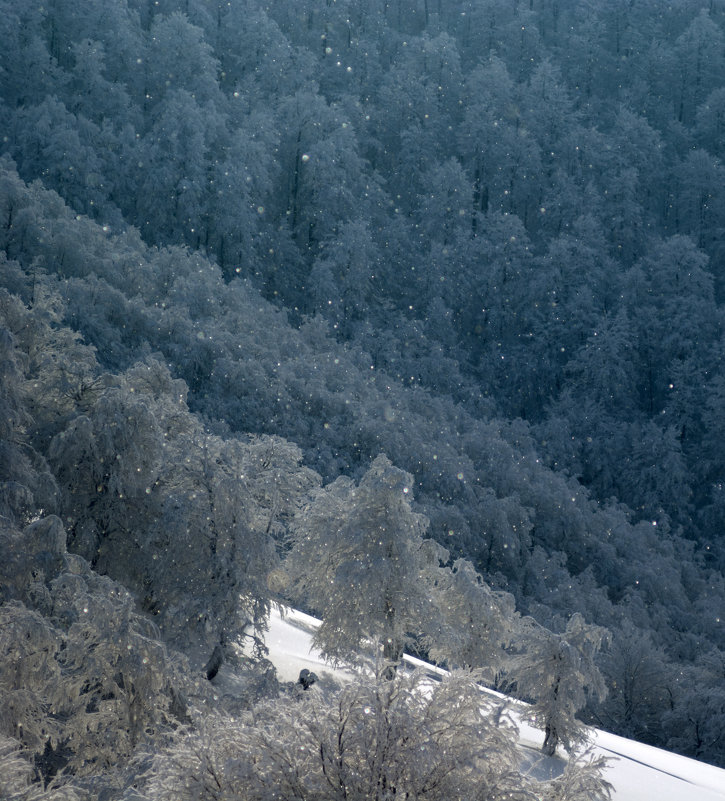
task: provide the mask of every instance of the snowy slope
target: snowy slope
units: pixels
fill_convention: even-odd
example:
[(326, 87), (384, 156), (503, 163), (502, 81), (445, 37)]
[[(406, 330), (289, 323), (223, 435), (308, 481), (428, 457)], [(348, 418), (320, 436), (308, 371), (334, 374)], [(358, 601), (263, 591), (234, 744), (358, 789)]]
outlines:
[[(596, 750), (611, 760), (605, 776), (614, 786), (613, 800), (618, 801), (725, 801), (725, 770), (594, 729), (592, 738)], [(327, 674), (341, 681), (349, 680), (354, 674), (345, 668), (336, 668), (325, 662), (311, 646), (312, 633), (319, 624), (318, 620), (296, 610), (274, 608), (266, 641), (270, 659), (276, 667), (280, 681), (296, 681), (302, 668), (308, 668), (324, 679)], [(522, 722), (520, 726), (521, 743), (526, 746), (540, 747), (543, 737), (542, 733)], [(414, 659), (405, 657), (411, 665), (422, 666), (434, 673), (443, 671)]]

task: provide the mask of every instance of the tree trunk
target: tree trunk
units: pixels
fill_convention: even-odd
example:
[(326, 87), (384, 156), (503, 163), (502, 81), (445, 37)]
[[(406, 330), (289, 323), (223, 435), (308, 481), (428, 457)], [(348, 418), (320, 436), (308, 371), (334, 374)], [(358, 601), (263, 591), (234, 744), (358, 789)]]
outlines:
[(545, 729), (545, 737), (542, 749), (543, 753), (548, 756), (553, 756), (555, 753), (559, 738), (555, 727), (551, 724), (547, 722)]
[(390, 601), (386, 599), (385, 622), (385, 634), (383, 642), (383, 657), (385, 661), (391, 663), (396, 667), (402, 658), (403, 652), (403, 646), (395, 631), (395, 610)]

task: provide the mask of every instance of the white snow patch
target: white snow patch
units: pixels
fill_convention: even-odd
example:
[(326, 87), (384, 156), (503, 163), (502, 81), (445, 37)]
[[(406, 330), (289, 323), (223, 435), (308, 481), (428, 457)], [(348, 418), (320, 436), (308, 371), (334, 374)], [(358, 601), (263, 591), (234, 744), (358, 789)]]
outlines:
[(355, 675), (353, 671), (343, 666), (336, 666), (322, 657), (319, 651), (311, 646), (312, 632), (321, 624), (319, 620), (296, 610), (274, 606), (270, 615), (269, 630), (264, 638), (268, 651), (268, 658), (275, 665), (279, 680), (297, 682), (301, 669), (306, 668), (319, 675), (329, 674), (340, 682), (347, 682)]

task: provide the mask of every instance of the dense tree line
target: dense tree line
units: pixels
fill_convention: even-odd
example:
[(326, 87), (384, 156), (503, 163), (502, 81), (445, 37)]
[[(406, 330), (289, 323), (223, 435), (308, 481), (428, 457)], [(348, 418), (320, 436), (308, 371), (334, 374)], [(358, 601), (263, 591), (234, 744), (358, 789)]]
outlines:
[[(450, 566), (447, 551), (426, 536), (429, 520), (411, 509), (413, 477), (380, 455), (357, 484), (344, 476), (323, 488), (319, 474), (301, 464), (301, 449), (276, 436), (212, 433), (222, 422), (202, 420), (187, 409), (187, 385), (151, 354), (119, 373), (103, 371), (92, 348), (62, 322), (65, 304), (56, 277), (4, 261), (8, 283), (20, 293), (0, 292), (6, 420), (0, 545), (5, 558), (0, 569), (0, 689), (5, 700), (0, 721), (0, 765), (5, 796), (20, 799), (162, 798), (203, 789), (219, 798), (267, 798), (272, 789), (289, 797), (365, 798), (414, 791), (420, 798), (443, 799), (451, 794), (570, 799), (607, 798), (601, 762), (581, 753), (587, 731), (574, 716), (603, 675), (590, 658), (599, 650), (600, 630), (577, 615), (561, 636), (518, 614), (511, 595), (491, 589), (465, 559)], [(331, 658), (367, 662), (379, 671), (305, 702), (275, 682), (261, 640), (270, 601), (282, 593), (325, 610), (317, 642)], [(502, 702), (487, 701), (476, 681), (494, 681), (497, 674), (532, 701), (531, 716), (546, 723), (549, 754), (562, 742), (571, 755), (559, 777), (536, 780), (522, 767), (515, 726)], [(425, 675), (396, 674), (404, 645), (419, 642), (447, 664), (468, 670), (432, 686)], [(548, 644), (571, 657), (566, 663), (546, 656)], [(546, 685), (576, 688), (576, 693), (546, 694)], [(226, 664), (227, 683), (208, 684)], [(488, 612), (482, 619), (476, 603), (486, 600)]]
[[(311, 1), (270, 7), (241, 2), (123, 3), (101, 11), (92, 3), (7, 11), (1, 96), (10, 122), (4, 144), (26, 179), (40, 177), (74, 208), (116, 229), (131, 222), (151, 245), (185, 244), (216, 259), (226, 280), (243, 275), (299, 320), (320, 315), (344, 341), (356, 342), (398, 380), (423, 384), (435, 395), (454, 396), (477, 413), (476, 398), (482, 392), (500, 416), (528, 420), (542, 458), (581, 481), (601, 501), (615, 496), (643, 520), (665, 516), (687, 536), (721, 551), (723, 457), (715, 447), (722, 365), (723, 156), (724, 9), (717, 3), (661, 6), (647, 2), (598, 9), (587, 3), (412, 2), (358, 4)], [(444, 374), (429, 365), (442, 349), (453, 363)]]
[[(294, 579), (324, 539), (300, 551), (300, 532), (354, 531), (355, 519), (381, 519), (392, 504), (400, 530), (430, 534), (425, 553), (408, 543), (396, 580), (424, 569), (436, 588), (471, 600), (496, 592), (508, 618), (532, 615), (549, 634), (528, 623), (529, 666), (556, 652), (576, 613), (613, 632), (611, 647), (599, 660), (610, 694), (589, 693), (586, 716), (624, 734), (723, 763), (723, 659), (725, 479), (723, 342), (725, 7), (720, 3), (608, 3), (484, 0), (257, 3), (252, 1), (57, 2), (29, 8), (3, 2), (0, 57), (0, 110), (6, 120), (0, 193), (3, 352), (0, 394), (0, 512), (4, 525), (21, 529), (37, 516), (60, 514), (71, 553), (129, 588), (168, 645), (191, 644), (196, 659), (248, 623), (261, 627), (275, 587), (325, 613), (325, 600)], [(345, 620), (349, 632), (385, 634), (390, 656), (413, 634), (438, 659), (462, 666), (503, 669), (483, 630), (477, 647), (465, 642), (483, 621), (457, 600), (450, 620), (430, 616), (412, 595), (405, 617), (372, 630), (360, 609)], [(411, 491), (403, 502), (372, 468), (383, 451)], [(518, 637), (509, 626), (493, 638), (515, 657)], [(446, 549), (455, 568), (434, 557), (433, 540)], [(426, 633), (414, 621), (420, 614), (436, 622)], [(43, 611), (12, 591), (6, 598)]]

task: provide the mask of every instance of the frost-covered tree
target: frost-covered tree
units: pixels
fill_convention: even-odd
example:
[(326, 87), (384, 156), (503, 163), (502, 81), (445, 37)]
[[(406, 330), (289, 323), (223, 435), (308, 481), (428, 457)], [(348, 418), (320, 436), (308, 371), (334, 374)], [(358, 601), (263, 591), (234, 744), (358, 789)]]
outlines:
[(611, 646), (602, 658), (602, 671), (607, 682), (608, 690), (607, 697), (600, 703), (593, 706), (595, 718), (601, 727), (610, 728), (615, 725), (623, 735), (640, 740), (651, 740), (657, 729), (658, 711), (668, 706), (668, 678), (663, 652), (653, 644), (651, 634), (635, 627), (629, 620), (625, 620), (620, 630), (613, 635)]
[(688, 234), (697, 243), (698, 247), (711, 250), (720, 241), (725, 223), (725, 202), (722, 191), (722, 186), (725, 179), (725, 169), (719, 161), (703, 149), (690, 150), (675, 171), (675, 178), (678, 182), (677, 199), (678, 197), (677, 223), (681, 231)]
[(5, 557), (0, 567), (0, 690), (4, 699), (0, 712), (0, 735), (18, 740), (33, 756), (45, 781), (60, 771), (77, 776), (97, 775), (127, 760), (136, 746), (172, 729), (185, 717), (183, 694), (195, 685), (176, 671), (154, 623), (136, 612), (133, 598), (124, 587), (93, 572), (83, 558), (66, 552), (64, 527), (57, 516), (36, 521), (21, 531), (7, 530), (0, 533), (0, 546)]
[(185, 382), (172, 378), (167, 368), (152, 358), (133, 367), (120, 377), (106, 378), (111, 385), (103, 391), (85, 414), (79, 414), (52, 440), (49, 453), (64, 492), (64, 510), (72, 527), (71, 546), (101, 571), (125, 582), (138, 593), (145, 609), (155, 614), (167, 638), (211, 646), (221, 638), (237, 636), (247, 623), (262, 626), (269, 597), (267, 575), (276, 563), (272, 535), (279, 535), (305, 492), (317, 482), (316, 473), (299, 465), (301, 451), (280, 438), (260, 437), (244, 440), (211, 435), (187, 409)]
[(706, 761), (721, 762), (725, 751), (725, 689), (722, 682), (725, 677), (725, 652), (714, 648), (710, 653), (701, 654), (694, 665), (688, 667), (679, 674), (670, 686), (670, 704), (664, 719), (664, 738), (668, 749), (685, 750)]
[(222, 123), (212, 103), (202, 105), (196, 95), (184, 89), (175, 89), (165, 93), (155, 106), (151, 115), (152, 125), (143, 141), (140, 158), (143, 167), (139, 171), (140, 190), (135, 198), (135, 221), (149, 240), (155, 242), (175, 241), (188, 243), (197, 248), (209, 241), (205, 203), (210, 177), (211, 143)]
[[(262, 437), (246, 443), (236, 439), (224, 439), (194, 428), (171, 445), (176, 456), (164, 466), (156, 492), (160, 509), (143, 534), (136, 534), (132, 550), (117, 541), (105, 552), (109, 571), (112, 559), (122, 552), (127, 558), (128, 582), (143, 589), (145, 607), (158, 615), (168, 636), (183, 642), (196, 631), (203, 641), (234, 640), (248, 625), (258, 629), (265, 625), (270, 595), (268, 576), (277, 564), (273, 535), (282, 532), (304, 493), (316, 482), (316, 474), (295, 464), (300, 452), (280, 439)], [(133, 553), (140, 547), (142, 556)]]
[(30, 754), (22, 748), (19, 742), (13, 738), (0, 735), (0, 797), (5, 801), (79, 801), (81, 796), (73, 788), (66, 784), (46, 786), (38, 780), (38, 773), (30, 758)]
[(673, 80), (674, 111), (678, 121), (687, 125), (692, 124), (696, 109), (714, 87), (721, 81), (722, 69), (725, 58), (725, 35), (720, 27), (712, 18), (707, 9), (702, 8), (686, 29), (675, 41), (675, 60)]
[(690, 237), (678, 235), (665, 240), (654, 240), (648, 253), (627, 274), (625, 288), (630, 317), (637, 332), (637, 347), (639, 355), (641, 406), (650, 415), (658, 414), (666, 401), (672, 377), (671, 366), (674, 361), (688, 359), (692, 368), (707, 360), (722, 332), (721, 314), (716, 304), (714, 281), (707, 254), (697, 247)]
[(521, 649), (510, 670), (519, 692), (535, 700), (525, 716), (546, 731), (542, 749), (545, 754), (554, 755), (559, 742), (569, 751), (586, 741), (586, 729), (574, 716), (583, 707), (589, 697), (602, 699), (607, 691), (603, 678), (595, 662), (596, 655), (609, 633), (603, 628), (586, 624), (582, 616), (577, 613), (571, 617), (563, 635), (548, 631), (529, 618), (523, 621)]
[(63, 102), (49, 95), (36, 104), (30, 104), (18, 110), (15, 122), (16, 139), (13, 143), (12, 152), (27, 175), (44, 173), (46, 185), (55, 189), (65, 197), (70, 205), (78, 211), (93, 215), (97, 212), (104, 193), (99, 185), (102, 168), (100, 157), (94, 146), (100, 135), (98, 127), (81, 115), (76, 115), (69, 111)]
[(721, 87), (714, 90), (698, 108), (696, 131), (699, 140), (707, 149), (711, 153), (720, 159), (725, 153), (725, 87)]
[(146, 103), (151, 107), (171, 92), (180, 91), (193, 96), (201, 106), (210, 101), (219, 105), (222, 95), (217, 80), (219, 65), (202, 29), (191, 22), (187, 16), (178, 10), (167, 15), (159, 14), (154, 17), (149, 32), (147, 49), (142, 65), (145, 83)]
[(238, 275), (253, 276), (259, 273), (259, 251), (268, 238), (264, 236), (264, 228), (271, 216), (269, 207), (272, 181), (276, 171), (267, 146), (269, 141), (277, 137), (273, 119), (263, 113), (235, 121), (232, 133), (224, 137), (219, 148), (223, 156), (212, 160), (206, 185), (205, 224), (208, 228), (208, 247), (215, 255), (225, 277)]
[(422, 539), (429, 523), (426, 518), (412, 510), (413, 477), (393, 465), (384, 455), (379, 455), (359, 483), (343, 477), (313, 493), (309, 504), (293, 521), (291, 537), (292, 549), (285, 562), (293, 579), (296, 596), (320, 611), (324, 620), (313, 640), (326, 655), (336, 658), (353, 658), (366, 639), (382, 647), (384, 658), (394, 663), (401, 658), (404, 644), (420, 630), (421, 622), (433, 614), (434, 571), (447, 553), (432, 541)]
[(513, 596), (507, 593), (493, 590), (476, 571), (473, 565), (467, 560), (457, 559), (451, 569), (439, 570), (438, 595), (442, 621), (442, 630), (433, 635), (429, 653), (435, 660), (445, 660), (449, 665), (480, 671), (487, 681), (495, 682), (497, 673), (505, 662), (505, 648), (512, 642), (518, 617)]
[(320, 254), (313, 265), (310, 277), (310, 293), (315, 310), (334, 320), (337, 328), (348, 336), (357, 321), (370, 315), (372, 302), (381, 297), (384, 290), (381, 279), (382, 259), (367, 224), (357, 219), (342, 224), (337, 235), (321, 245)]
[(142, 517), (147, 498), (159, 475), (162, 451), (163, 434), (147, 398), (137, 397), (125, 387), (111, 387), (102, 392), (87, 414), (79, 413), (51, 442), (48, 453), (55, 475), (65, 491), (63, 510), (71, 529), (71, 544), (94, 565), (99, 557), (99, 548), (103, 540), (124, 529), (131, 514)]
[[(9, 521), (23, 515), (24, 508), (30, 506), (32, 495), (30, 487), (33, 477), (31, 465), (22, 448), (22, 424), (26, 415), (20, 395), (22, 378), (20, 366), (20, 354), (16, 352), (11, 332), (2, 325), (2, 318), (0, 318), (0, 519)], [(6, 297), (0, 296), (0, 309)]]
[[(0, 520), (7, 523), (27, 520), (40, 506), (47, 514), (56, 511), (57, 487), (40, 452), (35, 449), (36, 409), (31, 396), (27, 391), (27, 375), (37, 357), (47, 361), (47, 373), (53, 372), (52, 365), (61, 371), (68, 364), (63, 357), (53, 360), (48, 351), (42, 356), (44, 340), (43, 328), (47, 329), (37, 315), (29, 314), (18, 298), (0, 289)], [(38, 383), (45, 386), (46, 375), (38, 378)], [(45, 307), (40, 297), (38, 304), (39, 311)]]

